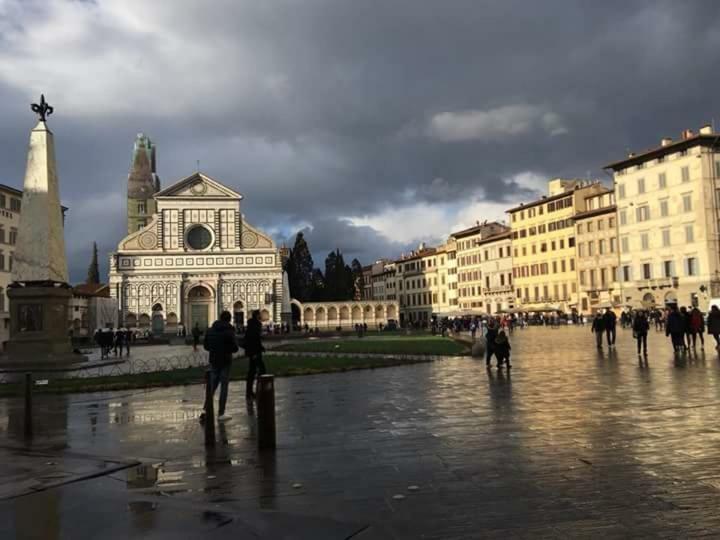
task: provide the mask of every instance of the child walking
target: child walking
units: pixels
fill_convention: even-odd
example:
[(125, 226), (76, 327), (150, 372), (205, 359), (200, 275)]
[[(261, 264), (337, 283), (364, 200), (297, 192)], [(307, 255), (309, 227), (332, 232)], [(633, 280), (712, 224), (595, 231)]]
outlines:
[(510, 363), (510, 356), (511, 346), (504, 330), (500, 330), (495, 340), (494, 350), (497, 360), (497, 368), (500, 369), (504, 362), (508, 368), (512, 367)]

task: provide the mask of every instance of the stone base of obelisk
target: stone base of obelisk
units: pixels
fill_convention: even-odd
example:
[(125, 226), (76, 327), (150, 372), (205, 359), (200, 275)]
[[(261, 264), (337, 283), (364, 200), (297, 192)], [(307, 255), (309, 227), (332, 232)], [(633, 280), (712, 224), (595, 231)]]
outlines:
[(51, 285), (40, 286), (11, 287), (7, 289), (10, 309), (10, 336), (4, 355), (0, 357), (0, 367), (50, 367), (85, 362), (88, 357), (73, 352), (68, 331), (68, 311), (69, 301), (72, 295), (71, 288)]

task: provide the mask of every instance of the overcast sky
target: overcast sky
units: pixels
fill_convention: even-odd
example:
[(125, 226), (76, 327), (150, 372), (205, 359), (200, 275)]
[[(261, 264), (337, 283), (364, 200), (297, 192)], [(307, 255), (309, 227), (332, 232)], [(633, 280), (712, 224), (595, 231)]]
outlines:
[(125, 192), (133, 138), (140, 130), (150, 136), (158, 146), (158, 170), (164, 187), (195, 171), (197, 159), (203, 172), (243, 193), (245, 218), (283, 241), (305, 228), (318, 266), (334, 247), (366, 264), (381, 256), (396, 256), (423, 241), (440, 242), (452, 231), (485, 219), (504, 219), (504, 210), (545, 190), (545, 181), (553, 176), (605, 178), (601, 167), (625, 154), (655, 146), (663, 136), (678, 137), (681, 130), (720, 120), (717, 97), (720, 44), (720, 2), (553, 0), (442, 1), (420, 0), (0, 0), (0, 182), (21, 188), (29, 133), (35, 120), (28, 106), (43, 92), (56, 110), (49, 123), (55, 134), (63, 203), (70, 207), (65, 234), (72, 281), (83, 281), (94, 239), (104, 257), (115, 249), (125, 230)]

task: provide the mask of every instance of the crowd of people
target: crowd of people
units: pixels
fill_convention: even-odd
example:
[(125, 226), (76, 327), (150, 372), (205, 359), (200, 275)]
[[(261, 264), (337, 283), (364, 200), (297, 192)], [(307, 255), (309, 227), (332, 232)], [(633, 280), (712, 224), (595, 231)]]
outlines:
[(101, 359), (105, 359), (109, 357), (111, 351), (114, 351), (114, 356), (123, 356), (123, 350), (128, 356), (130, 353), (130, 345), (135, 339), (135, 334), (129, 329), (123, 327), (118, 329), (110, 328), (97, 329), (94, 335), (94, 340), (100, 349), (101, 353)]

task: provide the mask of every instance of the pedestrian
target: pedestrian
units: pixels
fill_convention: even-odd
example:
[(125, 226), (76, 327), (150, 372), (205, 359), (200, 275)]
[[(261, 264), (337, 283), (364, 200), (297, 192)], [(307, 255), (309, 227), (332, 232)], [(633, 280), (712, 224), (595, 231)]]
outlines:
[(497, 335), (494, 345), (497, 362), (497, 368), (500, 369), (504, 362), (508, 369), (512, 367), (510, 363), (510, 356), (511, 346), (504, 330), (500, 330)]
[(254, 310), (250, 319), (248, 322), (243, 346), (245, 350), (245, 354), (248, 358), (248, 371), (246, 379), (246, 401), (252, 401), (256, 396), (254, 390), (254, 382), (256, 377), (265, 373), (265, 366), (262, 358), (262, 354), (265, 350), (262, 344), (262, 325), (260, 321), (260, 310)]
[(115, 333), (114, 340), (115, 356), (123, 356), (124, 343), (125, 337), (125, 332), (124, 328), (119, 328)]
[(489, 318), (487, 323), (486, 338), (486, 367), (489, 368), (491, 363), (492, 355), (494, 354), (495, 346), (495, 341), (498, 335), (497, 326), (493, 318)]
[(642, 348), (644, 356), (647, 356), (647, 337), (649, 329), (649, 322), (644, 311), (637, 312), (632, 325), (633, 335), (637, 341), (637, 346), (638, 356), (641, 356), (641, 348)]
[(666, 320), (666, 330), (665, 328), (666, 335), (671, 337), (673, 348), (676, 353), (680, 352), (684, 349), (685, 323), (683, 315), (678, 311), (677, 306), (672, 305)]
[(132, 340), (134, 335), (131, 329), (126, 328), (125, 331), (125, 339), (126, 355), (129, 356), (130, 354), (130, 344)]
[(713, 305), (708, 316), (708, 333), (712, 335), (715, 340), (716, 344), (716, 349), (720, 350), (720, 310), (717, 305)]
[(614, 312), (609, 308), (607, 308), (605, 313), (603, 316), (604, 326), (606, 334), (608, 346), (609, 348), (613, 348), (615, 346), (616, 332), (616, 326), (617, 318)]
[[(209, 358), (212, 389), (210, 399), (213, 399), (218, 385), (221, 386), (218, 410), (218, 420), (223, 422), (232, 418), (226, 412), (226, 407), (232, 359), (232, 355), (238, 351), (238, 347), (234, 329), (231, 324), (232, 316), (228, 311), (223, 311), (217, 321), (205, 332), (204, 343), (204, 349), (209, 352)], [(206, 402), (204, 407), (206, 411), (211, 404)], [(206, 417), (204, 412), (201, 416), (201, 422)]]
[(704, 349), (704, 341), (705, 323), (704, 316), (697, 307), (694, 307), (689, 314), (689, 320), (692, 339), (692, 344), (693, 348), (696, 348), (697, 337), (700, 336), (701, 348)]
[(474, 343), (476, 335), (477, 327), (476, 323), (473, 321), (470, 326), (470, 330), (472, 342), (473, 341)]
[(591, 333), (595, 333), (596, 342), (596, 346), (598, 350), (602, 350), (603, 335), (605, 330), (605, 320), (601, 313), (597, 313), (593, 319), (591, 327)]
[(683, 336), (684, 336), (683, 345), (686, 350), (689, 350), (691, 343), (691, 335), (690, 314), (684, 306), (680, 308), (680, 313), (683, 324), (684, 329)]
[(193, 351), (197, 352), (197, 348), (199, 344), (201, 333), (198, 322), (196, 322), (192, 330), (193, 346)]

